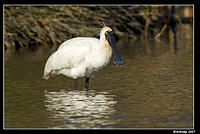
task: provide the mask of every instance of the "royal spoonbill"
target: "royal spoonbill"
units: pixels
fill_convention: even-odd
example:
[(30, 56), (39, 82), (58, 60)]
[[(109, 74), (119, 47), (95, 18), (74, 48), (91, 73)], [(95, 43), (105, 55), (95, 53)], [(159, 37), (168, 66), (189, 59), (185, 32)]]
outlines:
[(101, 31), (100, 34), (100, 39), (91, 37), (78, 37), (70, 39), (62, 43), (59, 47), (48, 59), (45, 66), (44, 70), (43, 79), (44, 79), (48, 80), (51, 75), (57, 75), (62, 74), (66, 76), (74, 79), (74, 89), (77, 90), (77, 78), (84, 77), (86, 77), (85, 86), (86, 89), (88, 89), (89, 82), (89, 78), (93, 78), (99, 71), (101, 69), (105, 67), (110, 61), (113, 53), (113, 62), (118, 65), (122, 65), (126, 62), (125, 61), (120, 55), (116, 49), (114, 42), (113, 34), (113, 30), (110, 27), (104, 26)]

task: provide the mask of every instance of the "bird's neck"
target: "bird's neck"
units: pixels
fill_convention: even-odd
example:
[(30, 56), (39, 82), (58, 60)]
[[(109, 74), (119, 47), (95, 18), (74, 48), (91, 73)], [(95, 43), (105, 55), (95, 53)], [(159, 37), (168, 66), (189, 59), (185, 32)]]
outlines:
[(98, 58), (97, 61), (98, 59), (100, 64), (101, 62), (100, 68), (103, 68), (104, 67), (109, 63), (112, 56), (112, 49), (110, 45), (107, 40), (104, 40), (100, 38), (100, 47), (98, 55), (102, 58)]
[(108, 41), (106, 40), (100, 39), (100, 44), (103, 51), (105, 52), (104, 56), (106, 56), (110, 57), (111, 54), (112, 56), (112, 49)]
[(110, 46), (108, 41), (106, 40), (104, 40), (100, 38), (100, 44), (102, 48), (109, 48)]

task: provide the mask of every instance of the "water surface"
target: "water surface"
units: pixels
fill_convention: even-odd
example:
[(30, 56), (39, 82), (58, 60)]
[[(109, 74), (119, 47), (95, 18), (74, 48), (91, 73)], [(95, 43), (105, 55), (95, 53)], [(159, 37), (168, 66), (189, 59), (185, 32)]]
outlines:
[(174, 52), (173, 44), (168, 44), (163, 41), (158, 41), (150, 40), (146, 41), (126, 42), (122, 41), (116, 42), (117, 49), (126, 62), (123, 66), (117, 66), (111, 61), (108, 66), (103, 69), (90, 81), (89, 90), (84, 90), (84, 78), (78, 79), (78, 91), (73, 91), (73, 80), (62, 75), (50, 78), (48, 81), (42, 79), (44, 66), (47, 59), (56, 48), (52, 48), (40, 47), (36, 50), (27, 50), (23, 49), (13, 52), (9, 50), (5, 51), (4, 58), (4, 127), (7, 128), (193, 128), (193, 48), (192, 41), (187, 39), (178, 39), (178, 50)]

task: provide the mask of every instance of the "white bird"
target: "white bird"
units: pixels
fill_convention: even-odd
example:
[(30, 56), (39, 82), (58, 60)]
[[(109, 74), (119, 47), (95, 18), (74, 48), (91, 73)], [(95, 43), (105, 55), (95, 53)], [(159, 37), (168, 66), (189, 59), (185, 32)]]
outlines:
[(113, 61), (115, 64), (122, 65), (125, 63), (124, 59), (120, 56), (116, 49), (114, 42), (113, 33), (112, 29), (110, 27), (104, 26), (101, 31), (100, 34), (100, 39), (91, 37), (78, 37), (70, 39), (62, 43), (57, 50), (57, 51), (52, 54), (48, 59), (45, 66), (44, 70), (43, 79), (44, 79), (48, 80), (51, 75), (57, 75), (62, 74), (66, 76), (74, 79), (74, 89), (77, 90), (77, 78), (84, 77), (86, 77), (85, 86), (86, 89), (88, 89), (89, 82), (89, 78), (93, 78), (99, 71), (101, 69), (105, 67), (110, 61), (113, 53)]

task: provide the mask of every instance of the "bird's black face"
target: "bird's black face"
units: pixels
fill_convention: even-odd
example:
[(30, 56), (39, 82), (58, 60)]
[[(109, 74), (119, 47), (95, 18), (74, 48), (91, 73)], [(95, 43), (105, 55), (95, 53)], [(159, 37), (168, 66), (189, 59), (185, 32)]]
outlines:
[(113, 50), (113, 54), (114, 58), (113, 57), (113, 62), (118, 65), (122, 65), (126, 62), (125, 61), (119, 54), (116, 48), (114, 43), (113, 32), (109, 30), (105, 32), (105, 36), (106, 38)]

